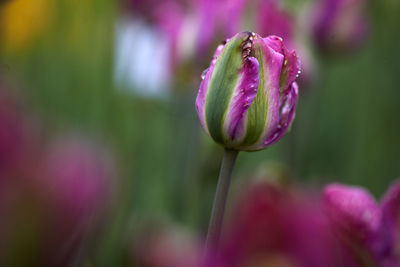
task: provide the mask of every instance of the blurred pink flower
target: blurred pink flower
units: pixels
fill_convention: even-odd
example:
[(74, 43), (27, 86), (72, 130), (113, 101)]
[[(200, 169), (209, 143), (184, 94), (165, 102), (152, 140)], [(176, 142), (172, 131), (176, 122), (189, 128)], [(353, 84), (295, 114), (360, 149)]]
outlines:
[(295, 19), (287, 12), (284, 9), (280, 4), (283, 2), (276, 0), (264, 0), (259, 3), (257, 10), (257, 24), (257, 30), (262, 36), (275, 35), (282, 37), (285, 41), (290, 49), (294, 49), (293, 44), (294, 46), (295, 38), (294, 32), (295, 24)]
[(399, 263), (400, 261), (400, 180), (396, 180), (393, 184), (388, 190), (384, 196), (381, 202), (382, 213), (383, 221), (383, 227), (387, 227), (390, 234), (391, 239), (391, 243), (393, 247), (394, 251), (394, 256)]
[(85, 139), (72, 137), (58, 139), (46, 149), (36, 155), (35, 164), (23, 166), (23, 170), (16, 172), (4, 183), (0, 190), (0, 266), (71, 266), (71, 264), (80, 264), (93, 244), (93, 240), (102, 223), (109, 204), (113, 186), (113, 169), (110, 159), (102, 149), (97, 148)]
[(303, 192), (290, 187), (284, 188), (264, 180), (253, 182), (233, 204), (230, 219), (226, 223), (226, 227), (219, 250), (204, 261), (202, 250), (198, 241), (186, 232), (176, 228), (161, 226), (152, 227), (149, 231), (141, 231), (135, 242), (134, 255), (138, 266), (147, 267), (227, 267), (244, 266), (248, 267), (269, 266), (292, 267), (317, 267), (324, 266), (361, 267), (368, 266), (391, 267), (399, 266), (399, 252), (398, 248), (400, 233), (399, 223), (400, 219), (400, 182), (396, 182), (387, 192), (380, 206), (365, 188), (335, 184), (325, 186), (320, 199), (312, 192)]
[(322, 50), (334, 51), (353, 50), (359, 47), (362, 42), (364, 41), (368, 31), (367, 20), (365, 10), (366, 0), (317, 0), (317, 1), (311, 11), (313, 34), (316, 42)]
[(97, 232), (105, 214), (109, 207), (113, 184), (113, 168), (111, 160), (104, 150), (84, 139), (73, 137), (59, 138), (55, 143), (51, 145), (45, 157), (44, 164), (44, 174), (46, 178), (42, 180), (45, 197), (52, 203), (49, 210), (52, 215), (48, 218), (52, 227), (47, 232), (48, 241), (46, 255), (50, 253), (53, 257), (46, 257), (49, 266), (60, 266), (59, 264), (66, 263), (77, 256), (88, 248)]
[(298, 16), (287, 11), (283, 5), (284, 1), (276, 0), (262, 0), (257, 2), (256, 21), (256, 31), (260, 33), (261, 36), (276, 35), (282, 37), (285, 42), (285, 45), (291, 50), (295, 50), (299, 58), (301, 67), (301, 74), (298, 81), (301, 88), (307, 88), (307, 86), (314, 78), (315, 64), (312, 56), (310, 47), (306, 44), (305, 40), (307, 36), (307, 33), (297, 25), (299, 20)]
[(394, 260), (391, 241), (391, 237), (382, 219), (382, 211), (379, 205), (368, 191), (360, 187), (349, 186), (337, 184), (332, 184), (325, 187), (323, 194), (323, 200), (326, 212), (335, 233), (341, 245), (343, 258), (346, 258), (347, 266), (378, 266), (398, 266), (398, 261)]
[(34, 153), (33, 126), (29, 120), (27, 114), (24, 114), (22, 106), (16, 96), (16, 92), (4, 83), (0, 81), (0, 182), (7, 173), (20, 170), (24, 165), (28, 164), (29, 159), (32, 155)]
[(221, 247), (220, 263), (215, 266), (233, 267), (238, 266), (306, 266), (310, 267), (325, 266), (339, 266), (341, 259), (337, 249), (334, 237), (331, 233), (328, 221), (323, 215), (322, 211), (316, 199), (306, 197), (298, 192), (279, 188), (265, 182), (258, 182), (249, 188), (234, 207), (233, 215), (227, 229), (224, 241)]
[(170, 41), (172, 51), (174, 66), (181, 66), (189, 60), (202, 60), (212, 53), (211, 49), (214, 45), (244, 29), (243, 24), (243, 18), (248, 0), (207, 0), (185, 1), (169, 0), (162, 2), (154, 8), (156, 26), (164, 32)]

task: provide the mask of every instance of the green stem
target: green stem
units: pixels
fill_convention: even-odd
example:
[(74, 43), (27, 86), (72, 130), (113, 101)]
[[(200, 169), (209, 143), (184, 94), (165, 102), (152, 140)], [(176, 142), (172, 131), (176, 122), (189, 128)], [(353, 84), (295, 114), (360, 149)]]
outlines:
[(225, 207), (230, 185), (233, 168), (239, 151), (235, 150), (225, 149), (220, 170), (217, 187), (212, 210), (207, 236), (205, 249), (206, 255), (212, 250), (217, 250), (221, 233), (223, 221)]

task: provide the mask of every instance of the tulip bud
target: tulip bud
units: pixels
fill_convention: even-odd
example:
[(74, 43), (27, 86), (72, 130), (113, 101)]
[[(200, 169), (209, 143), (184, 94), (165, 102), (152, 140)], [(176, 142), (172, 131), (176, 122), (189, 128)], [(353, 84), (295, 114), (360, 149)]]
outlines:
[(299, 61), (294, 51), (290, 52), (285, 47), (281, 38), (276, 36), (271, 36), (264, 38), (254, 33), (242, 32), (218, 46), (209, 68), (202, 75), (203, 80), (201, 83), (196, 101), (196, 107), (203, 129), (218, 143), (229, 149), (249, 151), (261, 150), (278, 141), (285, 133), (293, 120), (298, 94), (298, 87), (295, 80), (299, 72)]

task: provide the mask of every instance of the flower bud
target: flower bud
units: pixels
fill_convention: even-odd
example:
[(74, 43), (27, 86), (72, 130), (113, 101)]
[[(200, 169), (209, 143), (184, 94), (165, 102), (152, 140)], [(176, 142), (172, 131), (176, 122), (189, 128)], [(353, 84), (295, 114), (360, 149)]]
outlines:
[(227, 148), (248, 151), (254, 151), (263, 149), (276, 142), (284, 135), (293, 120), (298, 96), (298, 87), (295, 80), (299, 72), (299, 61), (294, 51), (288, 51), (280, 37), (274, 36), (263, 38), (257, 34), (248, 32), (242, 32), (218, 46), (209, 68), (202, 75), (203, 80), (201, 83), (196, 101), (196, 107), (203, 129), (218, 143)]

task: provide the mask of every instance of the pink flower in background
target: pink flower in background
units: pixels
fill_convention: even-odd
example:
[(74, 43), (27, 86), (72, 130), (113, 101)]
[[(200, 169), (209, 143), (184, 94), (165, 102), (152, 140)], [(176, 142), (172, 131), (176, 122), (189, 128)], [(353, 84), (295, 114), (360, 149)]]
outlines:
[(287, 11), (283, 5), (284, 1), (276, 0), (262, 0), (257, 2), (256, 9), (255, 27), (261, 36), (276, 35), (282, 37), (288, 49), (295, 50), (300, 60), (302, 73), (299, 78), (298, 81), (301, 87), (308, 87), (302, 85), (308, 85), (314, 79), (315, 65), (314, 60), (312, 56), (310, 47), (305, 43), (307, 34), (298, 24), (299, 24), (298, 18), (293, 14)]
[[(51, 266), (58, 266), (66, 264), (87, 250), (92, 244), (93, 239), (104, 219), (105, 212), (109, 209), (113, 184), (114, 170), (110, 157), (99, 145), (79, 137), (70, 136), (65, 138), (59, 138), (50, 146), (44, 157), (44, 178), (39, 180), (42, 184), (44, 197), (48, 202), (50, 215), (47, 219), (51, 226), (46, 233), (46, 249), (44, 253), (45, 262)], [(45, 256), (49, 254), (53, 257)]]
[(400, 261), (400, 182), (398, 179), (388, 190), (384, 196), (381, 203), (383, 222), (384, 226), (382, 227), (387, 227), (390, 234), (392, 244), (394, 251), (394, 256), (399, 263)]
[(164, 32), (170, 41), (171, 49), (171, 55), (173, 55), (175, 65), (182, 64), (189, 60), (202, 60), (208, 56), (211, 52), (210, 47), (231, 36), (244, 29), (244, 16), (248, 0), (208, 0), (186, 1), (188, 2), (173, 0), (161, 2), (154, 10), (156, 26)]
[(365, 12), (366, 0), (318, 0), (311, 11), (313, 35), (316, 42), (322, 50), (335, 51), (352, 50), (358, 48), (365, 39), (368, 29), (367, 24), (368, 24)]
[[(323, 201), (327, 215), (330, 221), (342, 249), (341, 253), (348, 263), (346, 266), (370, 266), (372, 263), (375, 266), (397, 266), (398, 262), (393, 259), (393, 245), (391, 242), (391, 233), (387, 231), (386, 225), (383, 223), (382, 211), (380, 206), (368, 191), (360, 187), (349, 186), (336, 184), (326, 186), (323, 193)], [(398, 204), (396, 209), (400, 210), (400, 206)]]
[(161, 4), (154, 8), (155, 26), (163, 32), (167, 38), (171, 50), (170, 54), (173, 68), (177, 68), (188, 61), (197, 59), (208, 52), (210, 46), (214, 40), (216, 32), (216, 11), (217, 1), (211, 0), (200, 0), (191, 2), (185, 5), (181, 2), (171, 0), (162, 2)]
[(256, 3), (256, 1), (246, 0), (220, 0), (215, 2), (218, 3), (217, 7), (216, 18), (218, 22), (218, 26), (223, 38), (227, 38), (241, 31), (248, 31), (252, 29), (246, 28), (245, 18), (246, 12), (250, 10), (248, 9)]
[(51, 263), (55, 266), (61, 262), (66, 262), (77, 255), (81, 250), (85, 250), (90, 247), (92, 241), (100, 226), (106, 211), (109, 209), (113, 184), (114, 170), (110, 157), (100, 146), (82, 138), (70, 136), (72, 137), (60, 138), (50, 145), (44, 159), (44, 174), (46, 178), (42, 180), (45, 195), (51, 202), (50, 208), (52, 215), (49, 219), (54, 226), (47, 232), (48, 238), (48, 248), (53, 248)]
[(184, 26), (185, 18), (185, 12), (182, 6), (174, 1), (165, 1), (158, 6), (154, 11), (157, 24), (160, 30), (166, 35), (169, 42), (170, 50), (170, 62), (172, 68), (177, 65), (180, 60), (181, 60), (181, 56), (178, 50), (179, 48), (180, 36)]
[(399, 266), (400, 206), (400, 182), (395, 183), (384, 196), (381, 204), (377, 203), (368, 191), (363, 188), (336, 184), (325, 186), (320, 199), (316, 194), (289, 187), (284, 188), (264, 180), (259, 180), (242, 189), (243, 193), (232, 203), (231, 216), (226, 222), (226, 229), (218, 252), (213, 253), (204, 261), (202, 248), (196, 239), (189, 232), (173, 227), (157, 226), (137, 233), (135, 237), (134, 262), (144, 267), (178, 267), (182, 266), (201, 267), (230, 267), (241, 266), (252, 267), (259, 266), (318, 267), (322, 266), (363, 267), (369, 266), (390, 267)]
[(266, 182), (258, 182), (246, 190), (245, 194), (237, 202), (233, 209), (233, 216), (229, 222), (224, 241), (221, 248), (221, 259), (222, 263), (216, 266), (232, 267), (239, 266), (305, 266), (309, 267), (326, 266), (339, 266), (341, 260), (335, 240), (330, 230), (330, 226), (319, 205), (315, 198), (309, 198), (299, 192), (276, 187)]
[(152, 14), (154, 7), (163, 2), (165, 1), (153, 0), (121, 0), (122, 4), (123, 11), (135, 16), (139, 17), (152, 21)]
[(93, 144), (82, 138), (73, 136), (58, 139), (46, 149), (29, 149), (43, 143), (29, 131), (25, 131), (25, 124), (23, 119), (27, 114), (9, 102), (0, 97), (1, 106), (0, 121), (4, 127), (0, 136), (0, 141), (2, 161), (0, 179), (0, 266), (71, 266), (71, 264), (80, 264), (93, 244), (93, 240), (104, 220), (104, 216), (110, 206), (113, 184), (113, 165), (110, 156), (97, 144)]
[(28, 115), (23, 113), (21, 102), (16, 98), (17, 93), (4, 83), (0, 81), (0, 177), (0, 183), (6, 173), (18, 171), (25, 165), (27, 165), (30, 158), (34, 152), (35, 144), (33, 134), (33, 124), (28, 120)]
[(294, 36), (295, 24), (295, 20), (293, 16), (284, 10), (285, 9), (281, 6), (282, 2), (277, 0), (265, 0), (259, 2), (257, 10), (256, 24), (258, 31), (262, 36), (275, 35), (282, 37), (285, 41), (290, 49), (294, 49), (295, 35)]
[(50, 147), (45, 157), (44, 166), (46, 174), (49, 178), (47, 186), (51, 189), (50, 192), (54, 194), (53, 198), (58, 198), (60, 202), (64, 204), (66, 209), (76, 214), (69, 214), (76, 219), (83, 214), (92, 213), (97, 213), (98, 210), (102, 210), (106, 205), (112, 186), (113, 168), (110, 156), (103, 150), (99, 144), (93, 144), (88, 140), (78, 137), (67, 137), (65, 138), (58, 138)]

